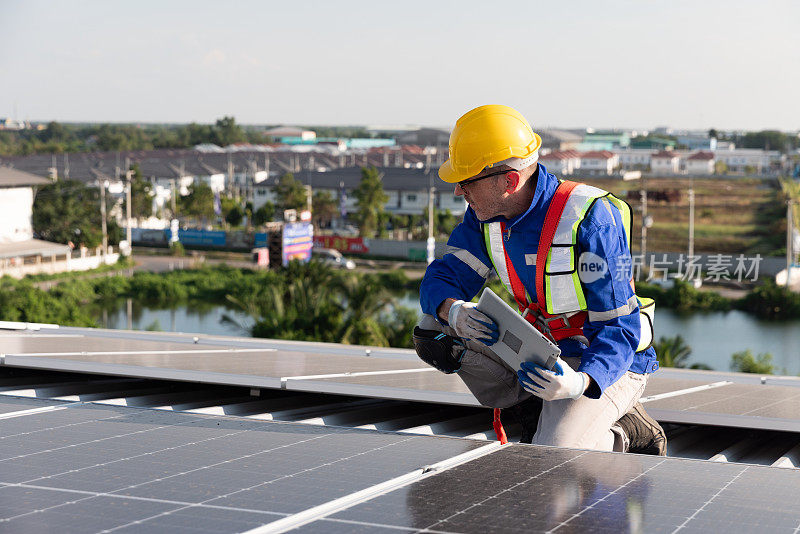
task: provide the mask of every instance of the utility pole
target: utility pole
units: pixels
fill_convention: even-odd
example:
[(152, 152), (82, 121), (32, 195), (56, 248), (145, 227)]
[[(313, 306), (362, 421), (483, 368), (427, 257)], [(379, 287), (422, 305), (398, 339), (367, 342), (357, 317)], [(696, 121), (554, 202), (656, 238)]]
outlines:
[(431, 264), (435, 258), (435, 248), (434, 225), (434, 199), (435, 189), (433, 185), (433, 176), (429, 169), (426, 169), (429, 179), (429, 191), (428, 214), (428, 228), (427, 251), (427, 264)]
[(133, 172), (130, 168), (130, 164), (128, 158), (126, 158), (126, 201), (126, 215), (127, 219), (126, 230), (126, 238), (132, 254), (132, 231), (131, 227), (132, 215), (132, 182)]
[(646, 262), (647, 234), (647, 197), (646, 178), (642, 175), (642, 189), (640, 190), (641, 200), (642, 223), (641, 232), (641, 238), (640, 253), (642, 256), (642, 263)]
[(787, 280), (786, 285), (787, 289), (791, 287), (791, 280), (793, 257), (793, 225), (794, 227), (792, 208), (792, 201), (791, 199), (787, 201), (787, 239), (786, 243), (787, 259)]
[(694, 178), (691, 179), (691, 184), (688, 195), (689, 195), (689, 236), (688, 253), (690, 260), (694, 255), (694, 235), (695, 201), (695, 194), (693, 186), (694, 184)]
[[(232, 153), (229, 151), (227, 155), (227, 168), (228, 180), (227, 189), (232, 192), (234, 191), (233, 174), (233, 170)], [(236, 188), (238, 193), (238, 186)], [(236, 197), (239, 196), (237, 193)]]
[(176, 199), (176, 193), (177, 195), (176, 187), (176, 183), (175, 179), (171, 179), (171, 192), (172, 214), (173, 219), (177, 218)]
[(100, 182), (101, 190), (101, 219), (102, 241), (102, 252), (103, 262), (105, 265), (106, 260), (108, 245), (106, 213), (106, 190), (108, 183), (106, 180)]
[(68, 153), (64, 153), (64, 178), (65, 180), (69, 180), (69, 160)]

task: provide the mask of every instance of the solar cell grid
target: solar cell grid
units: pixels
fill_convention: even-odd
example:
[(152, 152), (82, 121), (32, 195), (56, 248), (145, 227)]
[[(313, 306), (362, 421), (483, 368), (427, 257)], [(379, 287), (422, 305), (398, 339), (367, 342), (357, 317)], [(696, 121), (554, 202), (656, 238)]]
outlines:
[[(67, 409), (0, 421), (0, 530), (19, 532), (57, 529), (62, 532), (126, 531), (167, 529), (220, 532), (220, 524), (228, 531), (245, 530), (453, 456), (481, 445), (477, 442), (245, 420), (138, 409), (82, 405)], [(235, 511), (238, 519), (228, 523), (231, 511)]]
[(749, 466), (514, 445), (364, 503), (307, 526), (308, 532), (348, 532), (354, 529), (398, 529), (477, 533), (492, 531), (515, 532), (550, 531), (595, 532), (672, 532), (676, 530), (715, 531), (795, 530), (800, 527), (800, 513), (796, 509), (795, 499), (800, 486), (800, 472)]

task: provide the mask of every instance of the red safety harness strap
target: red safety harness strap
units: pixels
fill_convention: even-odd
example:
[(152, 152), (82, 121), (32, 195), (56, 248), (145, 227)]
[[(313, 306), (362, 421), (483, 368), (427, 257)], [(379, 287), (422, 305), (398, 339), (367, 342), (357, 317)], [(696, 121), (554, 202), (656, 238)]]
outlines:
[(507, 444), (508, 442), (506, 434), (500, 418), (501, 413), (501, 409), (495, 408), (493, 411), (493, 428), (498, 440), (502, 444)]
[(564, 181), (558, 187), (552, 199), (545, 217), (537, 251), (536, 263), (535, 282), (537, 298), (537, 305), (541, 313), (547, 313), (546, 298), (544, 284), (546, 263), (556, 231), (565, 207), (571, 193), (579, 184), (578, 182)]
[[(509, 282), (511, 286), (513, 295), (521, 313), (529, 306), (524, 286), (521, 280), (517, 274), (514, 268), (505, 246), (503, 244), (503, 250), (506, 267), (508, 274)], [(506, 230), (506, 226), (505, 222), (501, 222), (501, 234), (505, 240)]]

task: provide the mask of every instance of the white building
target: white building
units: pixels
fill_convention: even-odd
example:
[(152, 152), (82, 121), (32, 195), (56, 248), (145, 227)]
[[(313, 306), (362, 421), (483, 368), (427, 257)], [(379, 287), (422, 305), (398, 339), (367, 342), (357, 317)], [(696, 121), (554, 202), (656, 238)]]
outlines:
[[(8, 275), (16, 277), (42, 272), (56, 272), (97, 267), (102, 259), (98, 256), (90, 257), (82, 250), (81, 258), (71, 259), (71, 248), (67, 245), (49, 242), (34, 238), (32, 226), (32, 217), (34, 197), (34, 187), (52, 183), (49, 179), (0, 165), (0, 275)], [(117, 260), (117, 255), (113, 255), (113, 261)]]
[(641, 170), (648, 169), (651, 165), (651, 158), (654, 152), (649, 148), (625, 148), (612, 151), (618, 156), (621, 169), (630, 169)]
[(558, 175), (571, 175), (581, 168), (581, 157), (580, 153), (574, 150), (567, 150), (563, 151), (554, 151), (543, 155), (539, 157), (539, 161), (550, 171)]
[(713, 152), (704, 151), (700, 151), (687, 157), (685, 161), (685, 169), (688, 175), (712, 175), (715, 171), (715, 158)]
[(607, 150), (591, 151), (582, 153), (580, 157), (580, 168), (582, 172), (587, 172), (588, 174), (609, 175), (613, 174), (614, 170), (619, 166), (619, 157), (615, 154)]
[(316, 132), (297, 127), (285, 126), (280, 126), (266, 131), (264, 133), (274, 138), (299, 138), (305, 141), (310, 141), (316, 139)]
[(672, 175), (679, 174), (680, 170), (680, 156), (678, 153), (671, 151), (659, 151), (651, 155), (651, 172), (655, 175)]
[(749, 149), (736, 148), (727, 150), (718, 150), (714, 153), (716, 160), (724, 163), (730, 172), (741, 173), (753, 173), (760, 174), (767, 173), (770, 169), (780, 169), (786, 157), (778, 151), (767, 151), (760, 149)]

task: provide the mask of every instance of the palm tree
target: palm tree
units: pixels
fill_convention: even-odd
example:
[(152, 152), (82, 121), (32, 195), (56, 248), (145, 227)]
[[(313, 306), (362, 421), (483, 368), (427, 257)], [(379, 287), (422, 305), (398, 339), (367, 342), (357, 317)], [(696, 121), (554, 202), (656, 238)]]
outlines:
[(660, 366), (667, 367), (686, 368), (688, 359), (691, 354), (692, 350), (686, 343), (682, 336), (677, 335), (673, 337), (660, 337), (654, 346)]

